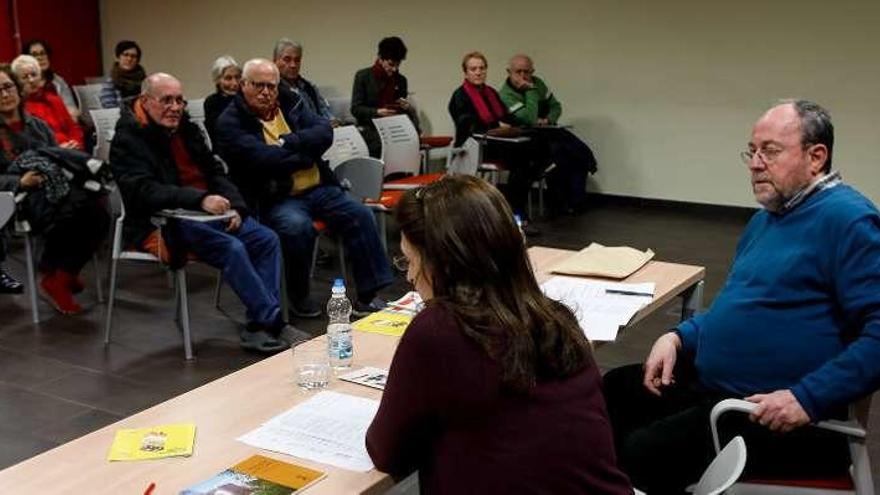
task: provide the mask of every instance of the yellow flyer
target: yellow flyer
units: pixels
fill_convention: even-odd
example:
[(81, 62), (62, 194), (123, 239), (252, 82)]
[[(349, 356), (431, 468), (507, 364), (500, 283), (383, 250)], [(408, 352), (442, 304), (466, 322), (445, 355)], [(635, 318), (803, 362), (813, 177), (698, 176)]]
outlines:
[(373, 313), (353, 323), (352, 328), (359, 331), (400, 337), (414, 317), (412, 315), (382, 310), (378, 312)]
[(153, 459), (176, 456), (188, 456), (192, 454), (195, 436), (195, 424), (188, 423), (184, 424), (172, 424), (136, 429), (124, 429), (117, 431), (108, 456), (108, 461), (124, 461)]

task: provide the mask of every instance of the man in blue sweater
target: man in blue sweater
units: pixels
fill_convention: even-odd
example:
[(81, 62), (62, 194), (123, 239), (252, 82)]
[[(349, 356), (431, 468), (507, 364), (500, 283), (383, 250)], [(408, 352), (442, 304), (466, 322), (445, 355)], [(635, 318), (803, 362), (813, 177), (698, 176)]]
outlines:
[(726, 415), (720, 426), (723, 438), (742, 433), (750, 450), (745, 474), (756, 477), (818, 477), (846, 473), (850, 460), (844, 438), (805, 425), (815, 421), (846, 416), (846, 405), (874, 391), (880, 384), (880, 215), (872, 203), (842, 181), (832, 169), (833, 127), (828, 112), (808, 101), (788, 101), (772, 108), (755, 124), (747, 150), (741, 154), (750, 171), (753, 193), (763, 208), (753, 216), (739, 242), (727, 281), (708, 311), (685, 321), (656, 341), (644, 365), (627, 366), (609, 372), (605, 378), (605, 392), (621, 465), (637, 486), (651, 494), (682, 493), (685, 486), (696, 481), (714, 455), (709, 428), (709, 410), (720, 399), (734, 397), (758, 404), (752, 416)]

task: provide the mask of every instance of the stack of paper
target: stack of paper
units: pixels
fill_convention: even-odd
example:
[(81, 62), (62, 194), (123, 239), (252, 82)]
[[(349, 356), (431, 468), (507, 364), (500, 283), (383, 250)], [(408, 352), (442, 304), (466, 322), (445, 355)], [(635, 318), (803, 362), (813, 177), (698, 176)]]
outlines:
[(547, 297), (563, 303), (573, 311), (582, 329), (590, 341), (614, 341), (620, 327), (626, 325), (638, 311), (652, 301), (655, 288), (655, 283), (643, 283), (639, 284), (607, 282), (571, 277), (555, 276), (540, 286)]
[(603, 277), (607, 278), (622, 279), (627, 277), (636, 271), (653, 258), (654, 254), (650, 249), (642, 252), (630, 247), (606, 247), (596, 243), (592, 243), (588, 246), (550, 269), (552, 273), (571, 275)]
[(282, 453), (355, 471), (366, 472), (374, 467), (364, 444), (366, 431), (378, 409), (379, 401), (328, 391), (322, 391), (313, 397), (282, 414), (271, 419), (260, 427), (238, 438), (241, 442), (263, 449)]
[(124, 461), (153, 459), (176, 456), (192, 456), (196, 426), (191, 423), (183, 424), (169, 424), (137, 429), (122, 429), (117, 431), (108, 456), (108, 461)]

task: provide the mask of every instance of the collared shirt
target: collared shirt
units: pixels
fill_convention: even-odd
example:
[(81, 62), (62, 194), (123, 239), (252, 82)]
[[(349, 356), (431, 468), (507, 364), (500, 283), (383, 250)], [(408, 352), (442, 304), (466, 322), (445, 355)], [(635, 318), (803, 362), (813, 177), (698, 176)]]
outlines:
[(793, 196), (784, 203), (778, 213), (784, 213), (793, 209), (803, 202), (804, 200), (812, 194), (826, 189), (834, 187), (842, 183), (842, 178), (840, 172), (836, 170), (829, 173), (801, 189)]

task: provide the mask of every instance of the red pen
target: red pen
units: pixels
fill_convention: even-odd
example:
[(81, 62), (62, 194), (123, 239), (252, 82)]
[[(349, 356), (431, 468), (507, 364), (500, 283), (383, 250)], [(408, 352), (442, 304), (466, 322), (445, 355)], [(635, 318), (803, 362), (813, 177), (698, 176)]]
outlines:
[(155, 482), (151, 482), (144, 492), (144, 495), (151, 495), (154, 490), (156, 485)]

